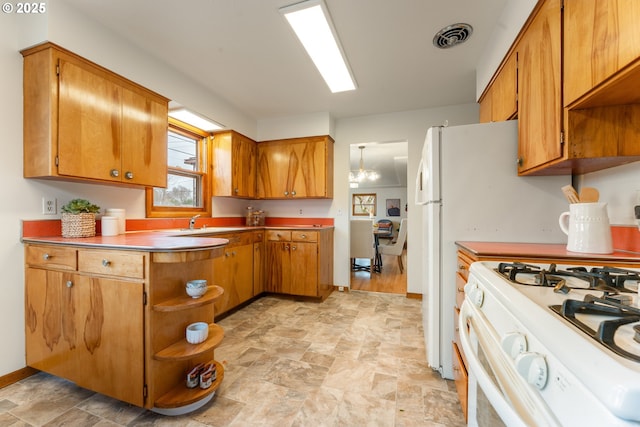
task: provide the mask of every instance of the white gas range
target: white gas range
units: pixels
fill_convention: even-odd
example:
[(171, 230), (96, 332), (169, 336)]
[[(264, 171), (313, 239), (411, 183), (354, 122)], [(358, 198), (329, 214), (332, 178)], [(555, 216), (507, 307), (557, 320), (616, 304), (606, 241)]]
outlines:
[(640, 341), (640, 309), (638, 305), (638, 272), (616, 269), (535, 264), (476, 262), (471, 267), (460, 317), (461, 341), (469, 368), (469, 425), (493, 426), (500, 425), (619, 426), (640, 426)]

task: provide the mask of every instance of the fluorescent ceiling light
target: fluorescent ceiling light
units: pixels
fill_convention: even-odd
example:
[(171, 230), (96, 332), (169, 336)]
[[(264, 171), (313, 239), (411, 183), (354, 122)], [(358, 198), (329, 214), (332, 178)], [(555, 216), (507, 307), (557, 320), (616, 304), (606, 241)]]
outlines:
[(286, 18), (327, 84), (333, 93), (354, 90), (356, 85), (341, 48), (327, 8), (321, 0), (309, 0), (278, 9)]
[(184, 108), (181, 108), (169, 111), (169, 116), (195, 127), (204, 131), (213, 131), (217, 130), (224, 129), (224, 126), (218, 123), (211, 120), (207, 119)]

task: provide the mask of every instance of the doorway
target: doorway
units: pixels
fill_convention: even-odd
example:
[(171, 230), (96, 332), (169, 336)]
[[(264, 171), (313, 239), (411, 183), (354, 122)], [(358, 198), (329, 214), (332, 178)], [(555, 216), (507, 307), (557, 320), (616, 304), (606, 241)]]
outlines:
[[(349, 199), (350, 203), (350, 220), (371, 219), (376, 223), (381, 220), (390, 220), (393, 228), (392, 236), (380, 238), (379, 245), (392, 244), (397, 237), (401, 220), (407, 217), (407, 175), (408, 141), (396, 141), (392, 142), (375, 142), (350, 145)], [(379, 272), (360, 269), (350, 271), (350, 288), (354, 290), (400, 294), (406, 295), (407, 289), (407, 263), (406, 249), (410, 245), (406, 245), (401, 257), (403, 268), (402, 273), (396, 256), (382, 254), (380, 258), (382, 267)], [(369, 259), (357, 259), (358, 266), (366, 266), (370, 264)]]

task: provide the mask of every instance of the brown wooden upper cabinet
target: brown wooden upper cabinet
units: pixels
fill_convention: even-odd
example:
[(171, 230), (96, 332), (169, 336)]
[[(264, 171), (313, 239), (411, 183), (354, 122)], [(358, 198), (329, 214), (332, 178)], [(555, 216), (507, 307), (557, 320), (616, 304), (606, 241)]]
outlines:
[(258, 162), (257, 197), (267, 199), (312, 198), (333, 198), (333, 139), (328, 136), (314, 136), (281, 140), (264, 141), (257, 144)]
[[(481, 98), (481, 121), (504, 120), (515, 116), (519, 119), (518, 173), (522, 175), (581, 174), (640, 160), (640, 128), (636, 125), (640, 120), (640, 33), (636, 24), (640, 19), (640, 4), (633, 0), (540, 0), (515, 41), (491, 83)], [(511, 103), (497, 96), (503, 73), (507, 73), (516, 54), (517, 96), (516, 114), (512, 117), (495, 111), (513, 111)]]
[(518, 108), (517, 98), (518, 94), (517, 87), (517, 52), (512, 52), (507, 59), (502, 65), (490, 86), (480, 101), (480, 122), (504, 121), (512, 119), (517, 116)]
[(212, 196), (223, 196), (245, 198), (254, 198), (256, 194), (256, 142), (234, 131), (218, 132), (213, 135), (212, 144), (212, 191)]
[(556, 160), (562, 157), (562, 145), (561, 138), (562, 128), (561, 37), (561, 0), (544, 0), (516, 46), (518, 58), (518, 135), (519, 139), (518, 150), (518, 173), (524, 174), (540, 166)]
[(52, 43), (44, 43), (21, 52), (24, 58), (24, 178), (51, 178), (69, 180), (85, 180), (141, 186), (166, 187), (167, 171), (167, 149), (168, 103), (167, 99), (103, 68)]
[[(637, 65), (640, 54), (640, 30), (638, 24), (640, 17), (640, 3), (636, 0), (565, 0), (564, 15), (565, 28), (564, 37), (565, 48), (564, 83), (564, 105), (569, 106), (605, 82), (612, 76), (630, 66)], [(640, 91), (636, 87), (628, 86), (624, 93), (609, 94), (618, 98), (614, 102), (621, 105), (640, 102)], [(621, 100), (620, 96), (631, 97)]]

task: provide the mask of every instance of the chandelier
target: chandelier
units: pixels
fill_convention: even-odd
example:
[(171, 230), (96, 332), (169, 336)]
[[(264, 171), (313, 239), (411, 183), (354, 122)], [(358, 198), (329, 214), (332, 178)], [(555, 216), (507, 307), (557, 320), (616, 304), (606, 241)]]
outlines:
[(360, 154), (359, 169), (355, 171), (350, 171), (349, 175), (349, 179), (350, 183), (360, 183), (366, 181), (374, 181), (378, 179), (379, 175), (376, 171), (372, 170), (367, 170), (364, 168), (363, 153), (365, 146), (359, 146)]

